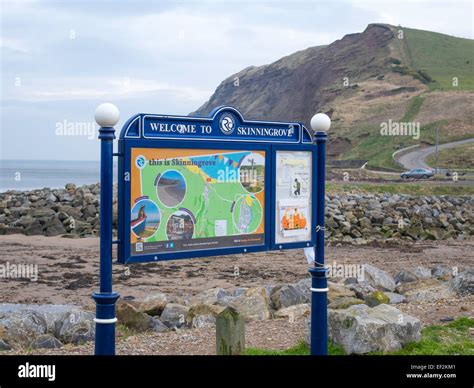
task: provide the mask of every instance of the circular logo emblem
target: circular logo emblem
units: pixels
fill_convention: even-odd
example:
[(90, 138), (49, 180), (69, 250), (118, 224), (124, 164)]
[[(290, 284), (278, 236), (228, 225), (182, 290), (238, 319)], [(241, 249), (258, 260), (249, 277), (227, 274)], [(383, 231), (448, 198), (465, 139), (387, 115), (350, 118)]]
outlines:
[(137, 168), (142, 169), (145, 167), (146, 163), (146, 158), (144, 156), (140, 155), (136, 157), (135, 163)]
[(219, 121), (219, 125), (220, 129), (224, 134), (228, 135), (232, 133), (234, 131), (235, 127), (235, 121), (232, 115), (228, 114), (224, 114), (220, 119)]

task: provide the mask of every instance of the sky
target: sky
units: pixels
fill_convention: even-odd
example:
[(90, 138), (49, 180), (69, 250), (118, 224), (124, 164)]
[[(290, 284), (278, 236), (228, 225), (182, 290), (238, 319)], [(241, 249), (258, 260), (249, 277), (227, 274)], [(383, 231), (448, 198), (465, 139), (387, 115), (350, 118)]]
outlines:
[(349, 0), (317, 1), (218, 1), (194, 0), (130, 1), (118, 0), (72, 1), (42, 1), (0, 0), (0, 70), (1, 74), (0, 97), (0, 159), (83, 160), (99, 160), (99, 146), (94, 119), (95, 107), (104, 102), (112, 102), (119, 108), (121, 119), (115, 128), (119, 131), (127, 118), (137, 113), (146, 113), (186, 115), (201, 106), (211, 95), (222, 80), (246, 67), (270, 63), (284, 56), (309, 47), (331, 43), (349, 33), (362, 32), (369, 23), (384, 23), (439, 32), (466, 38), (474, 38), (472, 1), (424, 1), (420, 0), (374, 1)]

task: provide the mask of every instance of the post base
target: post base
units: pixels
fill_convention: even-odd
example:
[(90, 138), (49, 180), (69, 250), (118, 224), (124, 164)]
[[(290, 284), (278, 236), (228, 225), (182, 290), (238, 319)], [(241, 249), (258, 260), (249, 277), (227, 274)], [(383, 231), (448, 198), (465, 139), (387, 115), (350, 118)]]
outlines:
[(115, 310), (115, 306), (116, 302), (120, 296), (119, 294), (115, 292), (108, 293), (94, 292), (92, 296), (96, 303), (96, 316), (95, 320), (96, 324), (95, 341), (95, 355), (115, 355), (115, 325), (116, 321)]
[(327, 270), (323, 267), (314, 267), (309, 269), (312, 281), (311, 284), (311, 317), (310, 350), (311, 355), (328, 355), (328, 335), (327, 312), (327, 294), (328, 290), (327, 283)]

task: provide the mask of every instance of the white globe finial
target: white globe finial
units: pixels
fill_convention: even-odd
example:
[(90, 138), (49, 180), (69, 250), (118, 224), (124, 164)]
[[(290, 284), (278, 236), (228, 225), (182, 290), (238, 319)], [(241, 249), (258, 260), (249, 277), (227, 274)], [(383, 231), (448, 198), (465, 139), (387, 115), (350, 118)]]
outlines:
[(328, 115), (327, 115), (323, 113), (317, 113), (311, 118), (311, 122), (310, 122), (312, 130), (315, 132), (327, 132), (329, 129), (331, 125), (331, 120)]
[(119, 120), (120, 114), (118, 108), (114, 105), (110, 103), (105, 103), (100, 105), (96, 108), (95, 115), (95, 120), (99, 126), (104, 127), (113, 127)]

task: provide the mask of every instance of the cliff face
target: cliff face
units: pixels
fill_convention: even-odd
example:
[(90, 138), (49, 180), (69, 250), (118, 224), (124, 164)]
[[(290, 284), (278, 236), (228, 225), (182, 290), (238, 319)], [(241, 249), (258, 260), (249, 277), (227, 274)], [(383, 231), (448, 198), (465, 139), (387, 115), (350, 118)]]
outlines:
[(190, 115), (206, 115), (217, 105), (232, 105), (241, 111), (245, 117), (253, 119), (294, 120), (307, 124), (314, 113), (328, 106), (342, 92), (333, 85), (343, 85), (345, 78), (349, 84), (382, 74), (390, 70), (388, 59), (390, 52), (388, 45), (395, 35), (389, 26), (373, 24), (361, 33), (347, 35), (341, 39), (327, 46), (312, 47), (285, 57), (269, 65), (247, 68), (229, 77), (222, 82), (208, 101)]

